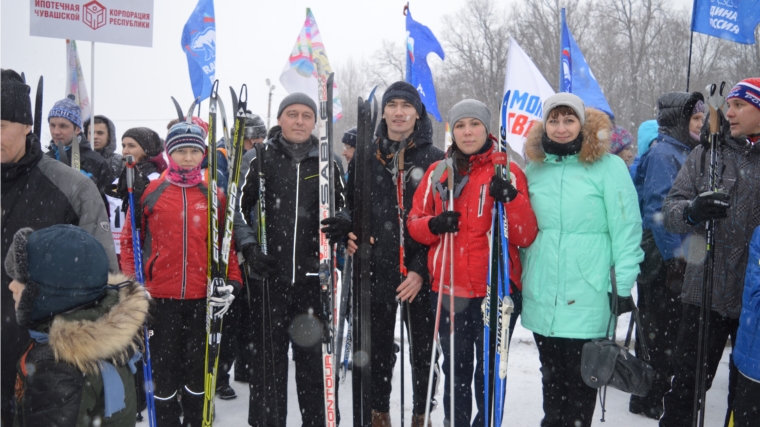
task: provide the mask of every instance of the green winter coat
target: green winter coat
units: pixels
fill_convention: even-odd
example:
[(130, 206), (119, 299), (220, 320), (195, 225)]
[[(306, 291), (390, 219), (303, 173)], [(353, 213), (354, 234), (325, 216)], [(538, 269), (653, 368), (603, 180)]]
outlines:
[(608, 294), (611, 290), (610, 267), (615, 267), (619, 295), (628, 296), (639, 272), (639, 264), (644, 258), (640, 247), (642, 224), (635, 188), (625, 165), (619, 157), (607, 153), (611, 126), (606, 114), (588, 108), (583, 128), (584, 142), (578, 154), (562, 158), (544, 152), (540, 141), (544, 132), (542, 123), (538, 123), (530, 130), (525, 150), (529, 163), (526, 169), (531, 204), (536, 215), (539, 231), (534, 243), (523, 251), (523, 307), (521, 322), (524, 327), (542, 336), (587, 339), (604, 337), (611, 312)]

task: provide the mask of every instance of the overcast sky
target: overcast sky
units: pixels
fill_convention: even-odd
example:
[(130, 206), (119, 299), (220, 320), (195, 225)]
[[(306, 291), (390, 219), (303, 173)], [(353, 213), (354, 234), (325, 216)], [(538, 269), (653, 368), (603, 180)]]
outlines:
[[(270, 78), (276, 86), (272, 103), (274, 111), (286, 93), (279, 83), (279, 76), (304, 22), (306, 7), (311, 7), (320, 30), (331, 65), (335, 68), (349, 59), (370, 59), (373, 53), (381, 47), (384, 39), (403, 44), (405, 40), (405, 27), (402, 12), (405, 1), (372, 0), (215, 0), (217, 46), (216, 75), (224, 91), (225, 103), (230, 106), (228, 85), (238, 89), (243, 82), (248, 85), (249, 109), (266, 119), (267, 103), (266, 79)], [(130, 127), (147, 126), (164, 135), (166, 123), (175, 115), (170, 96), (175, 96), (184, 108), (193, 100), (185, 55), (179, 43), (183, 27), (196, 4), (196, 0), (154, 0), (154, 27), (152, 48), (100, 43), (95, 45), (95, 92), (90, 81), (91, 42), (77, 42), (89, 92), (94, 101), (95, 114), (105, 114), (114, 121), (118, 138)], [(33, 94), (40, 74), (45, 77), (43, 110), (45, 117), (55, 101), (65, 97), (65, 40), (29, 36), (30, 0), (1, 0), (0, 66), (25, 72)], [(441, 41), (444, 30), (441, 17), (459, 12), (466, 0), (411, 0), (410, 5), (415, 20), (427, 25)], [(43, 129), (43, 141), (50, 140), (46, 125)], [(677, 0), (689, 7), (692, 0)], [(431, 63), (439, 60), (431, 54)], [(513, 0), (501, 0), (506, 4)]]

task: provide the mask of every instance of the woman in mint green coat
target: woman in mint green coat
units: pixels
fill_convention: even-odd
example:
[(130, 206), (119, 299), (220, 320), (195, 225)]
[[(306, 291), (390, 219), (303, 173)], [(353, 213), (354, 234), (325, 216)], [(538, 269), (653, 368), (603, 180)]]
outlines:
[(600, 111), (585, 107), (581, 99), (570, 93), (559, 93), (546, 100), (543, 111), (543, 123), (536, 123), (530, 131), (525, 147), (530, 200), (537, 218), (539, 231), (534, 243), (523, 252), (523, 301), (522, 326), (534, 332), (542, 366), (543, 404), (545, 416), (540, 426), (591, 426), (597, 391), (585, 385), (580, 374), (581, 347), (591, 339), (604, 337), (610, 316), (611, 266), (615, 268), (621, 314), (631, 303), (630, 292), (638, 274), (643, 255), (640, 244), (642, 234), (641, 219), (635, 189), (624, 162), (617, 156), (608, 154), (612, 126), (608, 116)]

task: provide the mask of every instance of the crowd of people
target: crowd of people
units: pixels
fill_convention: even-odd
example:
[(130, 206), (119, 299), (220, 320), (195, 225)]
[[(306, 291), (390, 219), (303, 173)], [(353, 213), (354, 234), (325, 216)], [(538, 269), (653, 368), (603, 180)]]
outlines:
[[(712, 283), (711, 322), (705, 364), (709, 389), (729, 338), (731, 350), (726, 426), (753, 426), (760, 415), (760, 77), (737, 82), (726, 98), (727, 111), (709, 109), (702, 93), (670, 92), (657, 99), (657, 119), (641, 123), (635, 138), (608, 115), (566, 92), (545, 99), (541, 116), (528, 133), (522, 159), (510, 159), (501, 151), (488, 106), (475, 99), (460, 100), (448, 113), (452, 144), (444, 151), (437, 147), (428, 113), (415, 87), (405, 82), (392, 83), (384, 92), (371, 149), (371, 305), (372, 427), (390, 427), (391, 380), (397, 360), (394, 341), (398, 311), (409, 341), (413, 398), (411, 426), (424, 427), (429, 374), (444, 382), (444, 425), (483, 427), (488, 415), (483, 392), (484, 300), (487, 294), (492, 220), (495, 204), (502, 204), (508, 220), (509, 291), (514, 304), (509, 337), (518, 322), (533, 333), (541, 366), (544, 416), (541, 427), (591, 426), (598, 393), (581, 378), (582, 348), (590, 340), (607, 337), (609, 318), (639, 308), (643, 332), (636, 340), (637, 354), (645, 341), (655, 376), (647, 396), (631, 396), (629, 410), (667, 427), (692, 425), (703, 283)], [(320, 112), (310, 96), (292, 93), (278, 105), (277, 125), (268, 130), (259, 116), (247, 113), (240, 180), (229, 177), (225, 140), (209, 148), (206, 123), (198, 116), (172, 120), (165, 136), (145, 127), (130, 128), (118, 138), (113, 121), (101, 115), (83, 122), (78, 104), (68, 97), (55, 103), (47, 118), (52, 140), (45, 151), (35, 132), (28, 86), (16, 71), (2, 69), (2, 425), (135, 425), (147, 405), (142, 381), (143, 323), (149, 326), (156, 413), (159, 426), (201, 426), (203, 415), (207, 301), (209, 156), (215, 156), (220, 189), (231, 179), (239, 184), (228, 278), (216, 302), (227, 306), (216, 394), (221, 399), (237, 398), (229, 378), (249, 383), (248, 422), (251, 426), (287, 425), (288, 351), (292, 350), (302, 425), (325, 425), (322, 348), (325, 325), (318, 272), (320, 232), (336, 245), (346, 265), (357, 251), (355, 208), (357, 128), (342, 135), (344, 165), (338, 155), (331, 157), (336, 216), (319, 221), (320, 158), (315, 130)], [(441, 371), (432, 361), (436, 316), (440, 316)], [(129, 205), (126, 158), (134, 161), (133, 207)], [(136, 280), (136, 244), (141, 247), (144, 288)], [(706, 255), (706, 223), (715, 224), (710, 259)], [(496, 167), (508, 168), (507, 176), (494, 173)], [(220, 193), (221, 212), (227, 198)], [(609, 297), (614, 282), (617, 298)]]

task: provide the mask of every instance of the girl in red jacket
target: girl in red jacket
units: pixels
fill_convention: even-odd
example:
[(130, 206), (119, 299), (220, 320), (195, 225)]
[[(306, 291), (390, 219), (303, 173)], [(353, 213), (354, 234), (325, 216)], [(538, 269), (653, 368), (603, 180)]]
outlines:
[[(450, 295), (450, 289), (446, 284), (450, 283), (448, 258), (454, 261), (455, 326), (455, 398), (454, 425), (469, 426), (471, 421), (472, 379), (474, 374), (476, 387), (477, 416), (471, 426), (484, 426), (483, 369), (482, 363), (484, 326), (481, 308), (486, 292), (489, 261), (489, 245), (494, 201), (504, 202), (509, 224), (508, 228), (511, 296), (516, 307), (509, 326), (510, 336), (521, 308), (521, 266), (517, 247), (525, 247), (531, 244), (537, 235), (536, 219), (530, 205), (526, 177), (514, 162), (510, 164), (511, 182), (494, 175), (494, 164), (506, 164), (506, 158), (498, 156), (494, 151), (495, 139), (488, 133), (492, 114), (483, 103), (475, 100), (463, 100), (449, 110), (449, 123), (453, 124), (453, 144), (446, 155), (454, 160), (455, 190), (454, 212), (444, 211), (441, 192), (446, 193), (447, 173), (433, 177), (438, 162), (431, 165), (416, 192), (408, 223), (410, 235), (419, 242), (430, 246), (428, 258), (428, 268), (432, 275), (432, 291)], [(443, 371), (445, 375), (444, 399), (445, 425), (451, 421), (449, 374), (450, 370), (449, 298), (444, 296), (439, 334), (444, 355)], [(442, 264), (444, 233), (454, 233), (454, 255), (448, 254), (446, 263)], [(431, 295), (431, 301), (436, 309), (437, 299)], [(477, 360), (476, 371), (472, 365)]]
[[(207, 186), (203, 181), (201, 165), (206, 153), (205, 132), (197, 124), (179, 123), (170, 128), (166, 141), (166, 149), (169, 156), (169, 167), (163, 178), (151, 182), (141, 198), (142, 222), (141, 235), (145, 284), (155, 302), (151, 310), (152, 322), (151, 350), (157, 419), (159, 426), (179, 426), (181, 409), (177, 400), (180, 394), (184, 412), (183, 425), (199, 426), (202, 422), (204, 395), (204, 367), (206, 340), (207, 255), (208, 221)], [(131, 219), (127, 217), (121, 236), (122, 268), (126, 274), (134, 275), (134, 257), (131, 226)], [(230, 302), (241, 287), (241, 278), (234, 246), (229, 253), (229, 280), (223, 290), (225, 302)], [(219, 198), (219, 212), (224, 212), (225, 199), (220, 191)], [(219, 231), (223, 230), (223, 224), (219, 223)]]

